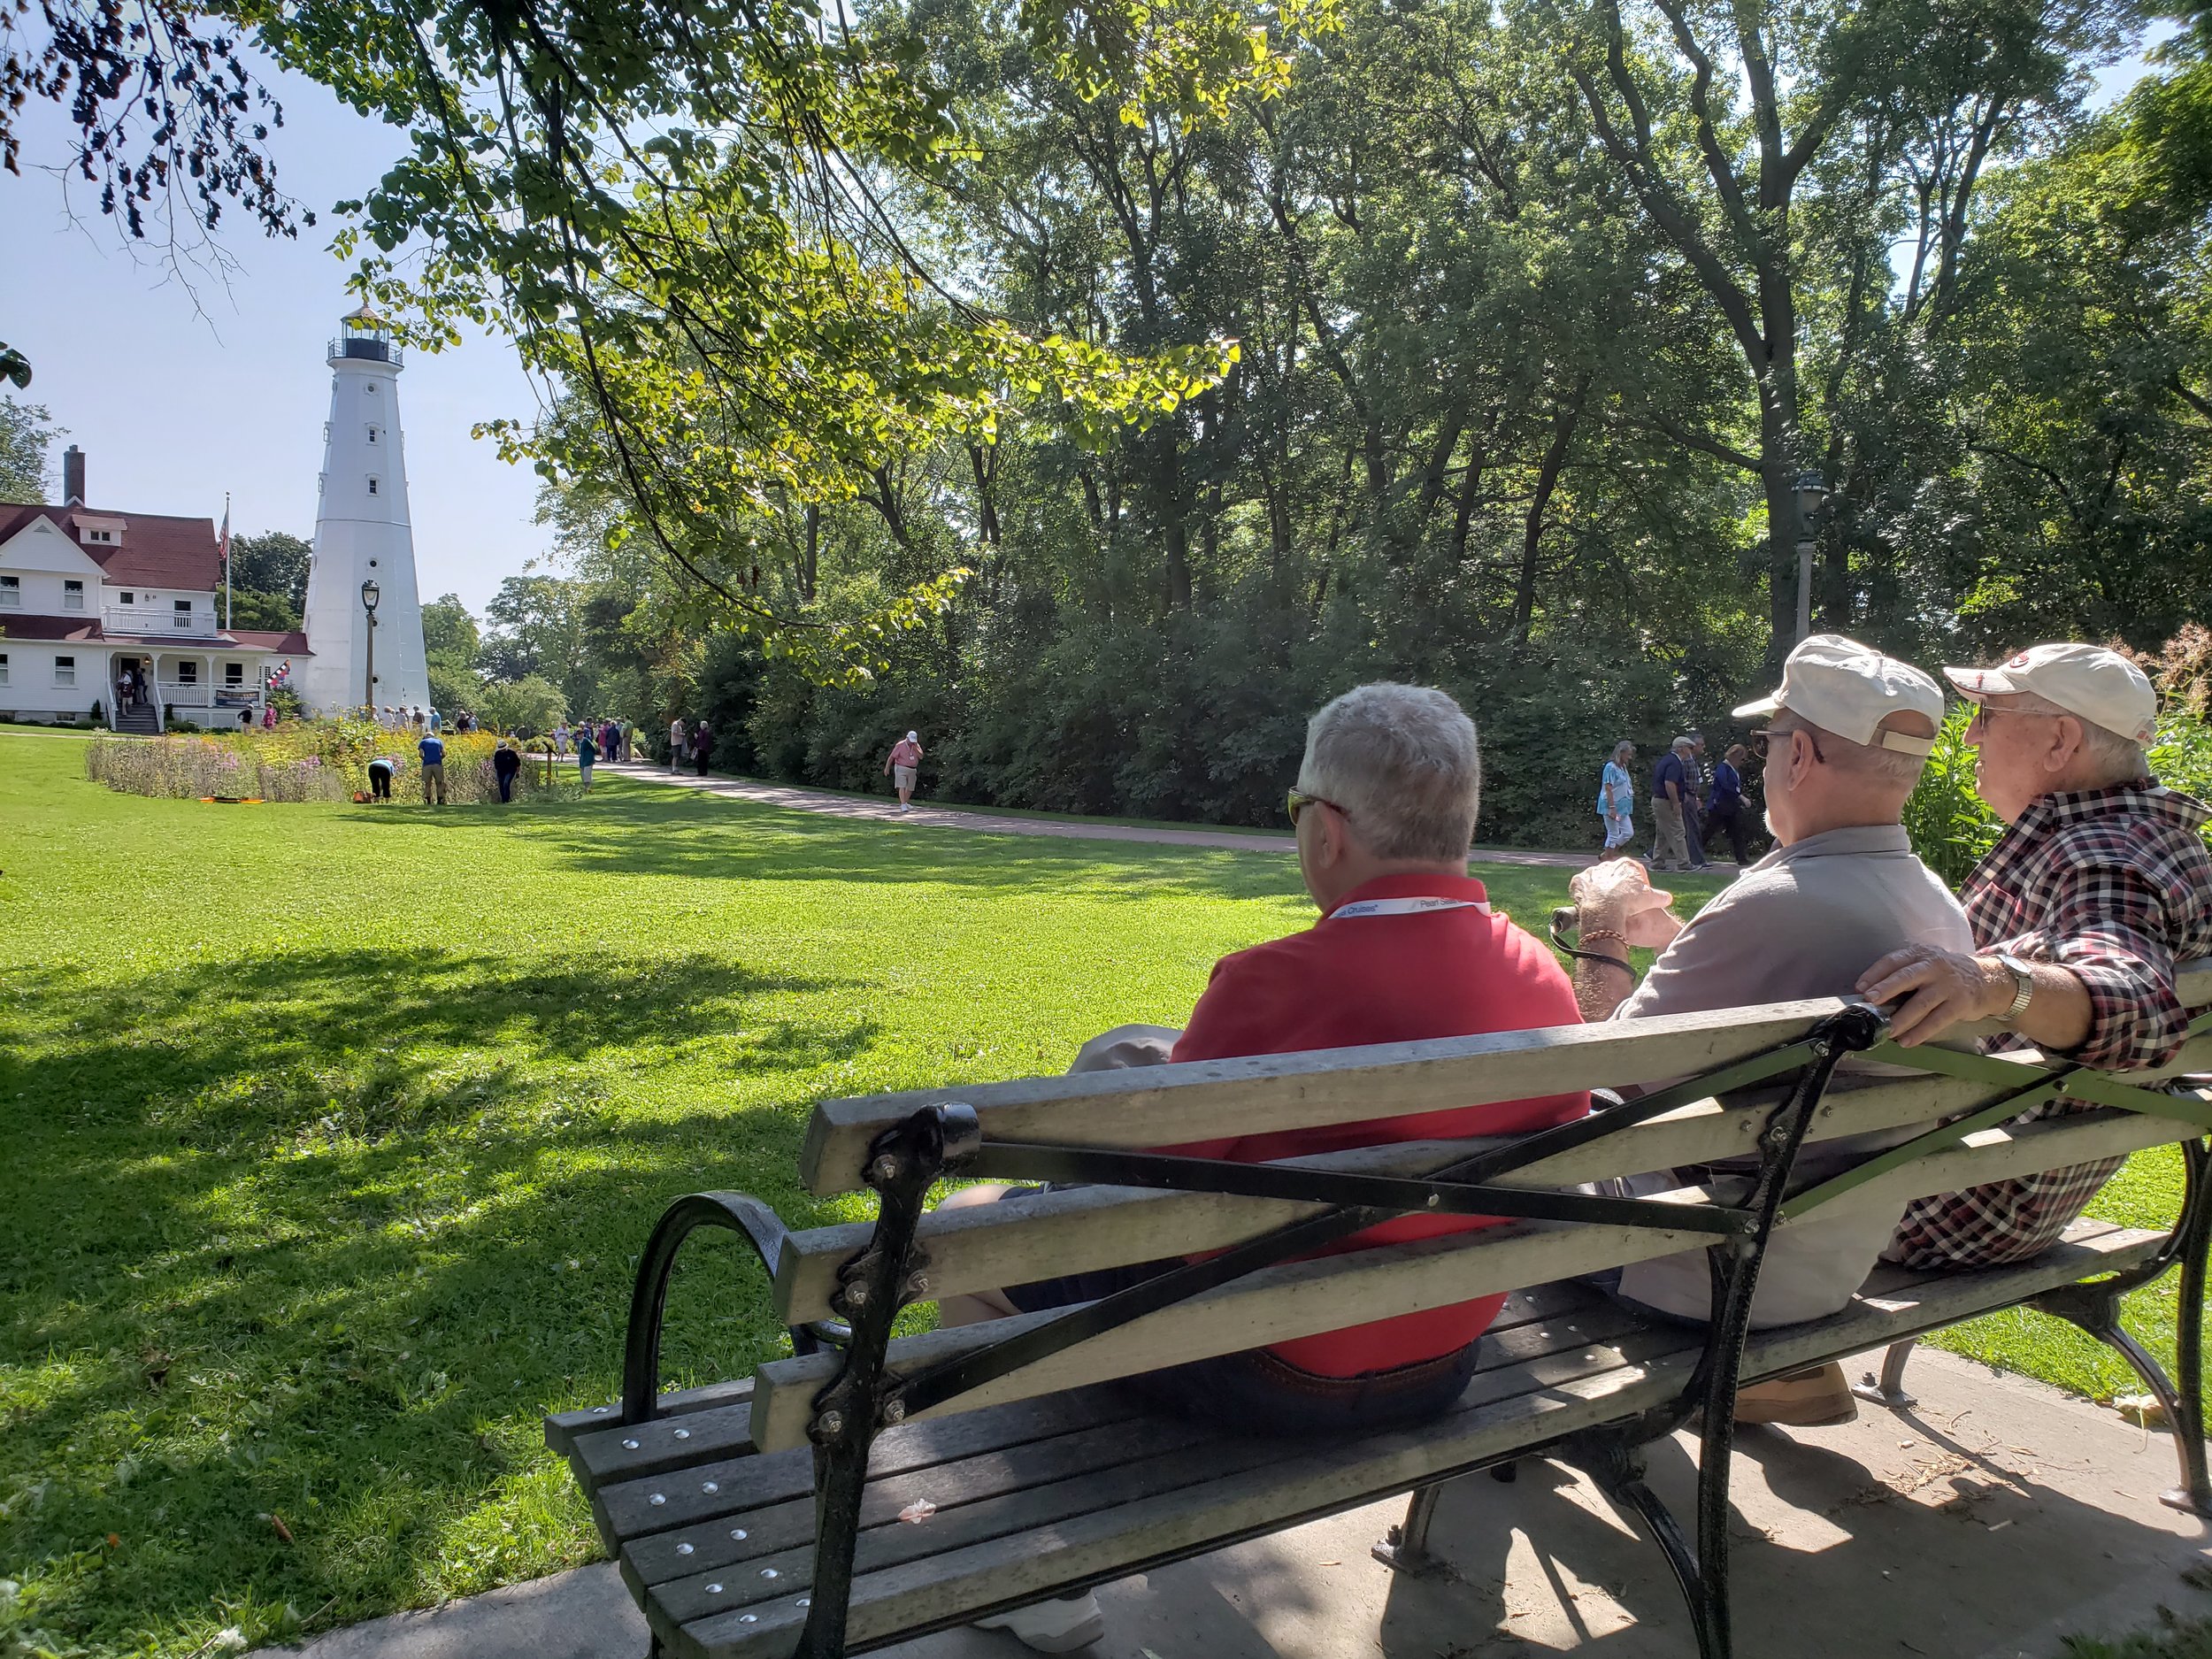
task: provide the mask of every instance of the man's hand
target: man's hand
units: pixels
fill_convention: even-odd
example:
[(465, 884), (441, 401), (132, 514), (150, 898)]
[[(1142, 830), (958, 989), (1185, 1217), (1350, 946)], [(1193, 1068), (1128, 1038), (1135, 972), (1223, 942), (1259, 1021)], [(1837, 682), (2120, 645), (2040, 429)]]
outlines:
[(1622, 934), (1630, 945), (1662, 949), (1682, 930), (1683, 923), (1671, 912), (1673, 895), (1653, 887), (1640, 862), (1624, 858), (1599, 864), (1578, 872), (1571, 882), (1570, 893), (1578, 910), (1578, 931), (1604, 930)]
[(2016, 991), (2012, 976), (1998, 964), (1976, 956), (1913, 944), (1890, 953), (1873, 964), (1857, 981), (1856, 989), (1872, 1003), (1897, 1004), (1891, 1017), (1890, 1038), (1904, 1048), (1938, 1040), (1957, 1024), (1997, 1018), (2009, 1009)]

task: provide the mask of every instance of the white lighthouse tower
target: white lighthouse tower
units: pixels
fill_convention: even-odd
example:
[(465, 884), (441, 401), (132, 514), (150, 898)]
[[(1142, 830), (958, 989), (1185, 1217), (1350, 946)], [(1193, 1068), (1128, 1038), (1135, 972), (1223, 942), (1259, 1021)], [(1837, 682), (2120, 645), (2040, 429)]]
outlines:
[(430, 700), (410, 518), (396, 382), (403, 359), (382, 319), (365, 304), (342, 318), (342, 334), (329, 345), (327, 358), (334, 373), (312, 557), (306, 591), (304, 624), (311, 652), (299, 691), (311, 710), (326, 715), (359, 707), (429, 707)]

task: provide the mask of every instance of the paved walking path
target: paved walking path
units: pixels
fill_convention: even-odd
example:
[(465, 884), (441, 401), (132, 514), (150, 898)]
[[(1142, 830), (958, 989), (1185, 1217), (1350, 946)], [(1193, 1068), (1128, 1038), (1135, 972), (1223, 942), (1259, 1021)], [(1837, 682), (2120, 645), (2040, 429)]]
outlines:
[[(901, 814), (895, 799), (859, 797), (799, 787), (715, 775), (703, 778), (645, 763), (602, 764), (599, 770), (609, 774), (826, 816), (958, 829), (974, 833), (1191, 846), (1251, 852), (1282, 853), (1294, 845), (1291, 835), (1094, 823), (1055, 817), (1027, 818), (918, 804), (910, 812)], [(1595, 862), (1592, 855), (1507, 849), (1475, 849), (1473, 862), (1515, 865), (1579, 869)]]
[[(2157, 1502), (2177, 1474), (2170, 1440), (2058, 1391), (1937, 1351), (1920, 1352), (1909, 1375), (1921, 1404), (1903, 1417), (1871, 1408), (1845, 1428), (1742, 1432), (1734, 1473), (1736, 1652), (1759, 1659), (2062, 1659), (2070, 1633), (2108, 1637), (2157, 1625), (2165, 1609), (2199, 1620), (2212, 1615), (2204, 1525)], [(1371, 1506), (1102, 1588), (1108, 1628), (1092, 1659), (1534, 1659), (1571, 1649), (1601, 1659), (1686, 1659), (1696, 1647), (1661, 1553), (1578, 1475), (1540, 1458), (1509, 1486), (1477, 1475), (1445, 1488), (1430, 1539), (1452, 1571), (1437, 1582), (1394, 1578), (1368, 1554), (1405, 1501)], [(314, 1640), (298, 1659), (645, 1659), (647, 1631), (611, 1565), (602, 1563), (429, 1610), (378, 1620)], [(1027, 1650), (1004, 1633), (959, 1630), (886, 1650), (891, 1659), (1026, 1659)], [(1651, 1479), (1678, 1515), (1692, 1515), (1695, 1440), (1686, 1434), (1652, 1448)]]

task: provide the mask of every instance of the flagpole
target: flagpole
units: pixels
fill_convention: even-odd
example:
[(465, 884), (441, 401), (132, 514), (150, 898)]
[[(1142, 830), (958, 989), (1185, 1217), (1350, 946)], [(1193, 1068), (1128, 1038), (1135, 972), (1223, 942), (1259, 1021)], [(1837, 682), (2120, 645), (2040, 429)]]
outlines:
[(223, 544), (223, 567), (225, 588), (225, 629), (227, 633), (232, 627), (232, 601), (231, 561), (229, 541), (230, 495), (227, 491)]

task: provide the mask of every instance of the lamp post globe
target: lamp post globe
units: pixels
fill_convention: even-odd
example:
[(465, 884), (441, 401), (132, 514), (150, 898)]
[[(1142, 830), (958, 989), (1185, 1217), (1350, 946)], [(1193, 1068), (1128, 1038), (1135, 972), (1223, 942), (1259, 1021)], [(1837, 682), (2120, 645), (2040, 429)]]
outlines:
[(365, 655), (365, 704), (373, 721), (377, 718), (374, 660), (375, 631), (377, 626), (376, 611), (382, 594), (379, 585), (373, 579), (363, 581), (360, 591), (368, 625)]

